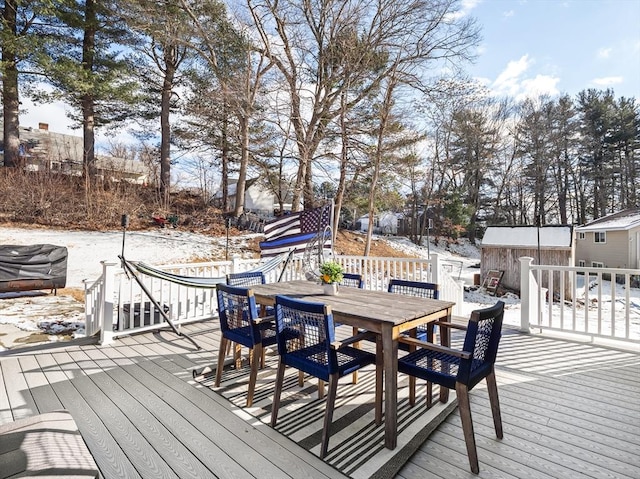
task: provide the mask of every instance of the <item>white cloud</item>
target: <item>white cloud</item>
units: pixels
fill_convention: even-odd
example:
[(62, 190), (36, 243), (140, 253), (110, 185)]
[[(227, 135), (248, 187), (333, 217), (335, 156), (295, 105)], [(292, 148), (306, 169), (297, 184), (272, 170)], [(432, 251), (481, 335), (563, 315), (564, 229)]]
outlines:
[(524, 55), (518, 60), (510, 61), (505, 69), (496, 79), (493, 83), (492, 89), (497, 91), (500, 94), (514, 96), (519, 93), (521, 78), (534, 62), (529, 60), (529, 55)]
[(515, 15), (515, 11), (514, 10), (511, 10), (503, 12), (503, 17), (508, 18), (513, 17)]
[(447, 14), (447, 20), (454, 20), (459, 19), (471, 14), (471, 11), (479, 5), (483, 0), (463, 0), (460, 5), (460, 9), (456, 12)]
[(540, 95), (547, 95), (554, 96), (559, 94), (558, 85), (560, 78), (556, 76), (543, 74), (537, 74), (532, 77), (530, 71), (535, 62), (529, 55), (524, 55), (520, 59), (508, 62), (507, 66), (489, 86), (490, 90), (495, 94), (501, 96), (509, 96), (519, 100), (529, 97), (536, 97)]
[(612, 50), (612, 48), (604, 48), (604, 47), (597, 50), (597, 58), (602, 59), (606, 59), (610, 57)]
[(610, 87), (610, 86), (622, 83), (624, 81), (623, 77), (619, 76), (613, 76), (609, 77), (594, 78), (591, 82), (599, 87)]
[(532, 79), (524, 79), (521, 83), (521, 91), (516, 98), (517, 100), (521, 100), (527, 97), (536, 97), (542, 95), (554, 96), (560, 94), (557, 85), (560, 80), (558, 77), (554, 77), (547, 75), (536, 75), (536, 77)]
[(64, 103), (60, 102), (42, 104), (34, 105), (30, 99), (25, 98), (21, 100), (20, 117), (20, 126), (37, 128), (40, 123), (45, 123), (49, 125), (49, 130), (58, 133), (77, 135), (79, 130), (71, 130), (72, 121), (66, 115), (67, 108)]
[(483, 1), (481, 0), (464, 0), (460, 3), (462, 3), (462, 10), (467, 12), (478, 6)]

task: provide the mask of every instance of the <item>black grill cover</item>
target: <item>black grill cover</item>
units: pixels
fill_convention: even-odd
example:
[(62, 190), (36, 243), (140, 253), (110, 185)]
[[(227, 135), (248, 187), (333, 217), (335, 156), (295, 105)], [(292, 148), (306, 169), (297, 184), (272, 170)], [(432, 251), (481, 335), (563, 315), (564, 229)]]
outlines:
[(67, 264), (67, 247), (45, 244), (39, 245), (0, 245), (0, 292), (24, 291), (28, 290), (64, 288), (66, 284)]

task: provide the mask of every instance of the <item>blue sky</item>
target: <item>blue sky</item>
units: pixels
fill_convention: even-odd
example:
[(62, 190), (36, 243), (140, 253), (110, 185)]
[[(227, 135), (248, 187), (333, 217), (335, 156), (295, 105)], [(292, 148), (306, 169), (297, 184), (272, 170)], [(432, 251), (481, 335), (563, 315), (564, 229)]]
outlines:
[[(464, 12), (475, 17), (482, 29), (482, 39), (476, 63), (467, 67), (470, 75), (481, 80), (495, 93), (508, 95), (517, 99), (544, 93), (553, 96), (566, 93), (574, 97), (579, 92), (588, 88), (604, 89), (613, 88), (616, 96), (636, 97), (636, 104), (640, 103), (640, 0), (461, 0)], [(23, 106), (29, 111), (20, 118), (21, 127), (37, 127), (39, 122), (49, 123), (51, 131), (81, 135), (79, 130), (68, 130), (69, 121), (61, 104), (34, 106), (23, 97)], [(130, 140), (125, 134), (122, 139)]]
[(482, 41), (476, 63), (468, 68), (471, 75), (482, 80), (494, 91), (519, 98), (539, 92), (554, 95), (567, 93), (572, 96), (587, 88), (605, 89), (612, 88), (617, 96), (635, 97), (640, 102), (640, 0), (462, 0), (466, 11), (476, 18), (482, 29)]

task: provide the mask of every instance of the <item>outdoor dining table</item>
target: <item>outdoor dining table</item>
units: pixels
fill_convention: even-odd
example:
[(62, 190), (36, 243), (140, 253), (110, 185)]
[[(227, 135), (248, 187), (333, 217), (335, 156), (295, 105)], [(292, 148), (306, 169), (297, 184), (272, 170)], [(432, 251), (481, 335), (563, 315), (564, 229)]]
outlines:
[[(450, 321), (454, 302), (399, 295), (382, 291), (374, 291), (356, 288), (340, 287), (338, 295), (325, 295), (322, 285), (310, 281), (298, 280), (294, 281), (273, 283), (252, 286), (257, 304), (274, 306), (276, 295), (284, 295), (308, 301), (320, 302), (330, 305), (335, 322), (367, 330), (380, 335), (383, 355), (385, 444), (388, 449), (394, 449), (397, 444), (397, 376), (398, 338), (403, 332), (413, 330), (419, 325), (440, 320)], [(450, 339), (447, 333), (448, 328), (441, 328), (441, 343), (445, 346), (450, 346)], [(445, 401), (448, 390), (442, 390), (441, 400)]]

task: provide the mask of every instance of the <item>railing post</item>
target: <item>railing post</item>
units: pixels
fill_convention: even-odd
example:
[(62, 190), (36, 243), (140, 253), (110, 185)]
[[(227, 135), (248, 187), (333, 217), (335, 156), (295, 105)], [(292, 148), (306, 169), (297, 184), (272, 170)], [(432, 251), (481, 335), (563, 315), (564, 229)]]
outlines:
[(113, 341), (114, 298), (115, 272), (115, 268), (118, 264), (117, 262), (107, 261), (101, 261), (103, 268), (103, 285), (100, 297), (100, 303), (99, 307), (101, 318), (101, 325), (100, 344), (104, 345)]
[(440, 254), (436, 253), (431, 253), (429, 258), (431, 262), (430, 266), (431, 268), (431, 277), (430, 282), (437, 284), (439, 284), (439, 266), (440, 268), (439, 259)]
[(237, 255), (234, 255), (232, 259), (231, 269), (231, 273), (237, 273), (242, 272), (240, 269), (240, 264), (241, 256)]
[(530, 322), (532, 313), (535, 311), (537, 303), (532, 296), (531, 281), (531, 272), (530, 268), (534, 259), (530, 257), (519, 257), (520, 263), (521, 276), (520, 285), (521, 309), (521, 321), (520, 330), (527, 333), (530, 332)]
[(455, 314), (460, 316), (464, 314), (464, 310), (463, 306), (464, 302), (464, 280), (454, 280), (458, 287), (457, 294), (458, 292), (456, 303), (453, 310)]

